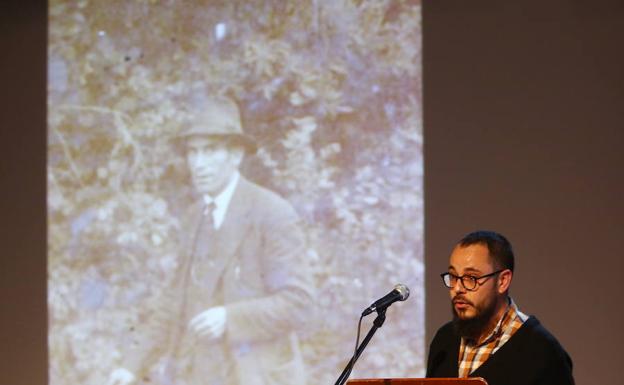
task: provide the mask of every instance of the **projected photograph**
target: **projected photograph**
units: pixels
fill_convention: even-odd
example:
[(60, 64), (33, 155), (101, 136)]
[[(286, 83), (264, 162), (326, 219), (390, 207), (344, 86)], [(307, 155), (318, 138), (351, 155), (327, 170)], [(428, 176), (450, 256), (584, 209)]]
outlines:
[[(387, 308), (386, 321), (354, 367), (351, 378), (424, 377), (425, 353), (423, 163), (420, 1), (324, 0), (209, 1), (149, 0), (70, 1), (50, 0), (49, 5), (48, 58), (48, 309), (49, 384), (56, 385), (110, 385), (143, 384), (169, 385), (334, 384), (353, 353), (360, 314), (399, 283), (410, 287), (410, 297)], [(362, 321), (360, 342), (375, 320), (375, 311)]]

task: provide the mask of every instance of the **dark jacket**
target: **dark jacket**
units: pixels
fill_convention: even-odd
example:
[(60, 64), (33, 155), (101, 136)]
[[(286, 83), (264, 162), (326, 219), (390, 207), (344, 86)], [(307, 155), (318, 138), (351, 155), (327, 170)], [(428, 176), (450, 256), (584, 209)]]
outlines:
[[(493, 355), (469, 376), (474, 377), (482, 377), (491, 385), (574, 385), (574, 380), (572, 374), (572, 360), (552, 334), (547, 331), (535, 317), (531, 316), (511, 338)], [(430, 346), (427, 368), (427, 377), (458, 377), (458, 360), (460, 344), (460, 338), (454, 331), (451, 323), (446, 323), (436, 334)]]
[[(191, 257), (194, 246), (194, 234), (199, 227), (203, 201), (191, 207), (183, 223), (187, 233), (177, 273), (176, 284), (162, 300), (162, 307), (153, 321), (150, 343), (134, 371), (141, 378), (159, 365), (171, 371), (176, 383), (193, 385), (218, 383), (215, 376), (225, 373), (227, 385), (298, 385), (304, 383), (303, 361), (296, 332), (309, 316), (313, 295), (312, 272), (307, 263), (305, 239), (295, 210), (281, 197), (241, 177), (233, 196), (224, 221), (217, 233), (209, 255)], [(202, 311), (219, 304), (227, 309), (226, 329), (223, 337), (216, 341), (205, 341), (188, 332), (188, 321)], [(168, 383), (164, 380), (150, 378), (149, 384)]]

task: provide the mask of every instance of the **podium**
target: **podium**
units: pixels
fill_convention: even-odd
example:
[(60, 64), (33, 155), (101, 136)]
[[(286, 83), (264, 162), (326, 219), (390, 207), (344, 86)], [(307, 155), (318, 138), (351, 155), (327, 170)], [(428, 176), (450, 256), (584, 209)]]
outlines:
[(353, 379), (347, 381), (347, 385), (487, 385), (487, 382), (482, 378), (476, 377), (474, 378), (389, 378), (381, 379), (383, 378), (371, 379)]

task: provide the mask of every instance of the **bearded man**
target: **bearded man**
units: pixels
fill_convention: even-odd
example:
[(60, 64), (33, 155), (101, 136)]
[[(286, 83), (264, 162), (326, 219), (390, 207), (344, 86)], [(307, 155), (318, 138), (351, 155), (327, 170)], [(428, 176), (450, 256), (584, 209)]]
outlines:
[(455, 247), (451, 254), (448, 272), (441, 274), (444, 284), (449, 290), (452, 306), (453, 320), (439, 329), (430, 346), (427, 368), (427, 377), (482, 377), (491, 385), (573, 385), (572, 360), (553, 335), (544, 328), (535, 316), (528, 316), (521, 312), (509, 295), (509, 289), (512, 282), (514, 267), (514, 256), (510, 242), (503, 235), (489, 231), (478, 231), (466, 235)]

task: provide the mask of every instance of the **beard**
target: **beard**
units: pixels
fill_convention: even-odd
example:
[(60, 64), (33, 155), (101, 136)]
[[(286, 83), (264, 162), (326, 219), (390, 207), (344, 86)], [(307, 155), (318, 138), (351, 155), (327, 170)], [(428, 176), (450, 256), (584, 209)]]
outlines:
[(452, 325), (455, 333), (461, 337), (473, 340), (476, 340), (489, 326), (496, 311), (496, 301), (492, 300), (484, 303), (478, 306), (462, 297), (458, 297), (475, 308), (475, 315), (472, 317), (462, 319), (457, 313), (451, 301), (451, 306), (453, 317)]

